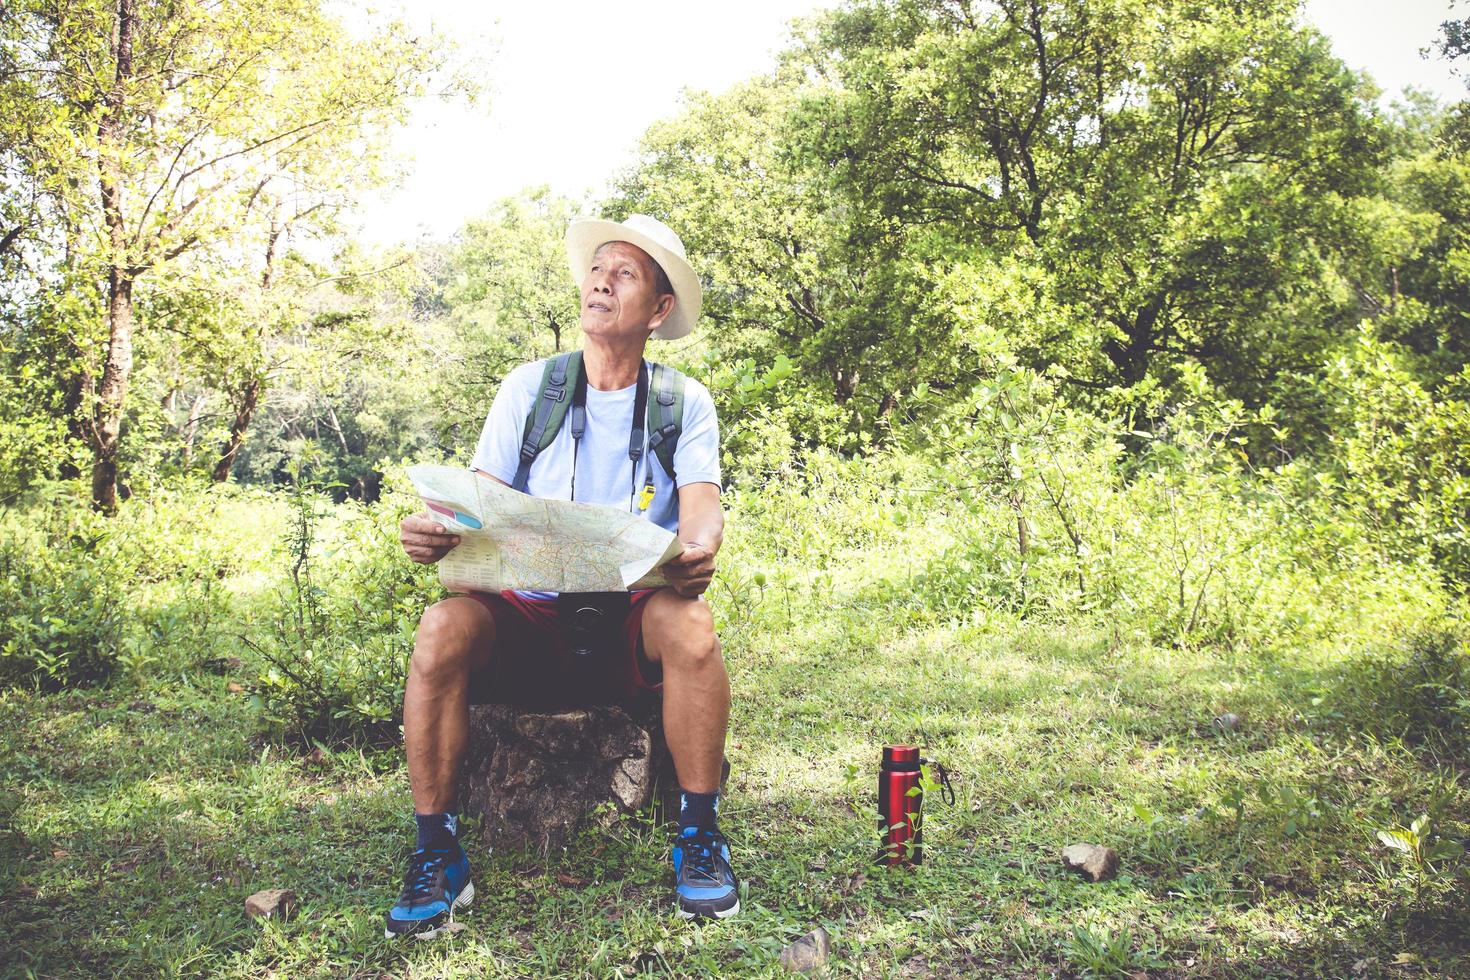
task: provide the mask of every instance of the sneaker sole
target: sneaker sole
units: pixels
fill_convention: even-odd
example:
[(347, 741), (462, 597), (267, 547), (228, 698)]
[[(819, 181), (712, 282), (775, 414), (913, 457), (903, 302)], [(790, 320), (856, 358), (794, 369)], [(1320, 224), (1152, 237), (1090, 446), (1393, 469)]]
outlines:
[(434, 937), (445, 931), (448, 923), (453, 921), (453, 911), (469, 908), (474, 898), (474, 890), (472, 882), (467, 882), (465, 887), (455, 899), (445, 923), (428, 930), (404, 932), (394, 932), (385, 928), (384, 933), (385, 938), (392, 939), (416, 937), (426, 939)]
[(687, 910), (676, 905), (676, 911), (679, 918), (686, 920), (704, 917), (713, 917), (718, 920), (732, 917), (740, 911), (741, 906), (737, 898), (736, 903), (728, 909), (708, 912), (699, 912)]

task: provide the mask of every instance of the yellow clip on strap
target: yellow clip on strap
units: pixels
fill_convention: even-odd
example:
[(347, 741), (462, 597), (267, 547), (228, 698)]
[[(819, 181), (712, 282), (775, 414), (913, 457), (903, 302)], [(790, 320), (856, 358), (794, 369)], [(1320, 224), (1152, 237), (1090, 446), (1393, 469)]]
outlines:
[(639, 506), (640, 510), (645, 511), (648, 509), (655, 495), (655, 486), (651, 483), (646, 484), (639, 497)]

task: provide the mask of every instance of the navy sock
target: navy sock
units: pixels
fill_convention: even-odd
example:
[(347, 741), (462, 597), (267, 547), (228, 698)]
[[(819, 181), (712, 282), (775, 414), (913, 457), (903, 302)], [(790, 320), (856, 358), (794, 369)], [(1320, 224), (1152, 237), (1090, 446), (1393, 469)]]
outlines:
[(719, 793), (694, 793), (681, 789), (681, 799), (679, 823), (681, 832), (688, 828), (717, 829), (717, 817)]
[(459, 846), (457, 839), (457, 816), (453, 811), (428, 814), (415, 813), (417, 828), (417, 845), (418, 849), (437, 850), (457, 850)]

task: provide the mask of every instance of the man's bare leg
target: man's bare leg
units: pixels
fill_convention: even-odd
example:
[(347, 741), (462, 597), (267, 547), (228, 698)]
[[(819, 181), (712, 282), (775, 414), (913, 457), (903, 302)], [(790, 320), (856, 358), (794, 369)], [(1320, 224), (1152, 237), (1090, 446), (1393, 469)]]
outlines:
[(701, 599), (684, 598), (671, 589), (662, 589), (647, 601), (642, 620), (644, 648), (649, 659), (663, 665), (663, 716), (664, 732), (682, 789), (695, 793), (716, 793), (720, 786), (730, 705), (730, 687), (709, 605)]
[(457, 808), (457, 783), (468, 737), (469, 673), (488, 664), (495, 637), (495, 622), (489, 610), (477, 600), (457, 595), (426, 608), (417, 633), (404, 699), (404, 737), (414, 808), (420, 814), (448, 812)]
[(644, 647), (650, 659), (660, 662), (663, 669), (663, 729), (682, 791), (680, 830), (670, 851), (675, 873), (676, 911), (683, 918), (727, 918), (740, 912), (739, 883), (730, 866), (728, 845), (717, 827), (715, 805), (720, 786), (730, 703), (730, 688), (709, 606), (703, 600), (683, 598), (672, 589), (661, 590), (648, 601), (642, 619)]
[(457, 782), (468, 738), (469, 677), (472, 669), (488, 664), (495, 636), (494, 616), (483, 605), (469, 597), (453, 597), (430, 606), (422, 616), (411, 661), (404, 702), (405, 745), (416, 816), (418, 843), (409, 860), (401, 895), (385, 915), (385, 936), (434, 935), (475, 897), (468, 859), (458, 845), (453, 813), (457, 808)]

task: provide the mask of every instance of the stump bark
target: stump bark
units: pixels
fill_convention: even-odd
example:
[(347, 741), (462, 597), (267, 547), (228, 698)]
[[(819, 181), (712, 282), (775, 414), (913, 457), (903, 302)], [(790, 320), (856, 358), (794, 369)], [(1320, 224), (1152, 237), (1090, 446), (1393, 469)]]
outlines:
[(548, 712), (503, 704), (471, 705), (468, 746), (460, 783), (461, 812), (481, 819), (480, 840), (497, 850), (534, 850), (544, 854), (563, 845), (606, 803), (612, 805), (609, 816), (635, 812), (656, 802), (655, 815), (675, 816), (678, 811), (678, 783), (663, 734), (659, 709), (633, 713), (617, 706), (584, 707)]

